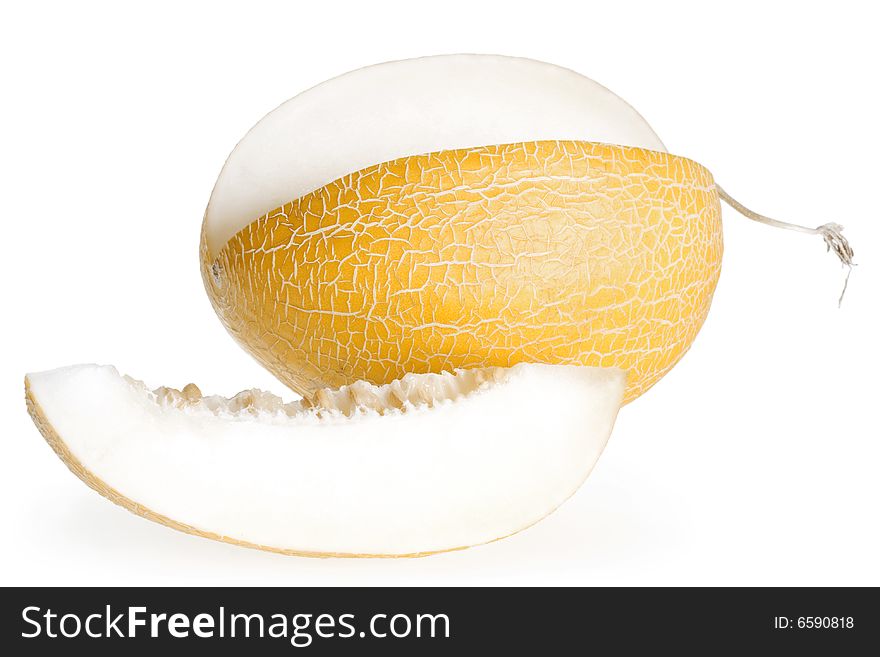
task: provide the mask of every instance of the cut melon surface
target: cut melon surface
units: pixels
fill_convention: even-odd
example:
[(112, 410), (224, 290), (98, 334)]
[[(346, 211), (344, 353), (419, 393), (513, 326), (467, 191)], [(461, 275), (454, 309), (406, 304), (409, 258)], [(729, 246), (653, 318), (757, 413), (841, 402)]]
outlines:
[(235, 233), (262, 215), (346, 175), (386, 161), (438, 151), (544, 140), (583, 140), (665, 151), (664, 144), (643, 117), (627, 102), (597, 82), (567, 68), (526, 58), (492, 55), (460, 54), (425, 57), (388, 62), (354, 70), (322, 83), (290, 99), (263, 118), (239, 142), (226, 161), (213, 190), (205, 216), (207, 247), (212, 258)]
[(482, 544), (514, 533), (542, 519), (575, 492), (592, 469), (608, 439), (623, 396), (625, 374), (620, 369), (522, 364), (509, 368), (487, 368), (439, 374), (408, 375), (382, 387), (360, 382), (335, 390), (321, 390), (309, 400), (286, 403), (269, 393), (248, 390), (230, 399), (202, 395), (197, 387), (151, 389), (108, 366), (82, 365), (26, 375), (26, 395), (30, 414), (48, 442), (73, 472), (98, 492), (133, 512), (185, 532), (251, 547), (312, 556), (414, 556)]

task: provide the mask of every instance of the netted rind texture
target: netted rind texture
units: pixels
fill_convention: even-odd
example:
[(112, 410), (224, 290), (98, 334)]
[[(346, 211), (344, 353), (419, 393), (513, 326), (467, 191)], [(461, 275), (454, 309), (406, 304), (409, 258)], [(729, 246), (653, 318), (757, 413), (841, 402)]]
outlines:
[(403, 158), (355, 172), (260, 217), (231, 238), (212, 262), (202, 241), (202, 271), (209, 296), (224, 325), (247, 351), (294, 390), (307, 395), (322, 387), (343, 385), (362, 379), (381, 385), (405, 374), (535, 362), (624, 368), (628, 372), (626, 401), (631, 401), (658, 381), (685, 354), (705, 319), (720, 272), (722, 245), (719, 198), (710, 172), (694, 161), (658, 151), (579, 141), (541, 141), (445, 151)]

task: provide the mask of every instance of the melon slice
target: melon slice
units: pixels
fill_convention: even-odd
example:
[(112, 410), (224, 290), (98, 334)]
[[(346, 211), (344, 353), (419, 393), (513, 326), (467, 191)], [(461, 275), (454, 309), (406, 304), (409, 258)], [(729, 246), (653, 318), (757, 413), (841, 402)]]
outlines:
[(229, 399), (203, 395), (192, 383), (181, 391), (165, 388), (153, 390), (107, 366), (79, 365), (26, 376), (26, 394), (31, 415), (47, 441), (73, 472), (98, 492), (133, 512), (185, 532), (232, 543), (286, 553), (314, 556), (414, 556), (484, 543), (517, 532), (549, 514), (578, 488), (590, 472), (609, 436), (624, 392), (625, 374), (619, 369), (521, 364), (513, 367), (459, 370), (454, 373), (409, 375), (381, 387), (361, 382), (335, 390), (320, 390), (311, 400), (290, 402), (254, 389)]

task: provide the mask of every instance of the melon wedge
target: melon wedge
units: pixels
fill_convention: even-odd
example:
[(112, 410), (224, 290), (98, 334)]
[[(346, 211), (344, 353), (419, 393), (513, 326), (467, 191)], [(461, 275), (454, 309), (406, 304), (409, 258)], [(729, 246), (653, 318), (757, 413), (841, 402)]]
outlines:
[(481, 544), (515, 533), (548, 515), (580, 486), (597, 460), (609, 436), (623, 396), (626, 375), (619, 369), (522, 364), (509, 368), (488, 368), (437, 374), (409, 375), (381, 387), (361, 382), (335, 390), (321, 390), (309, 400), (286, 403), (271, 394), (252, 389), (230, 399), (203, 395), (192, 383), (181, 391), (167, 388), (151, 389), (108, 366), (82, 365), (26, 375), (28, 409), (44, 437), (72, 471), (93, 489), (134, 513), (185, 532), (250, 547), (309, 556), (415, 556)]

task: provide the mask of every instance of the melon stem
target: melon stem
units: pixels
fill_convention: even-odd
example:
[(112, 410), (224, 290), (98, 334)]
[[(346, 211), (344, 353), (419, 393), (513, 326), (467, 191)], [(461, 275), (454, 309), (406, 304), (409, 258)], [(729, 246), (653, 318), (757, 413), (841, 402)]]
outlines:
[(751, 210), (729, 195), (723, 188), (716, 184), (716, 188), (721, 199), (740, 214), (754, 221), (771, 226), (803, 233), (821, 235), (825, 242), (827, 251), (833, 251), (847, 269), (842, 291), (838, 300), (838, 306), (840, 306), (847, 288), (850, 274), (854, 265), (853, 259), (854, 251), (842, 233), (844, 226), (832, 222), (813, 228), (774, 219)]

